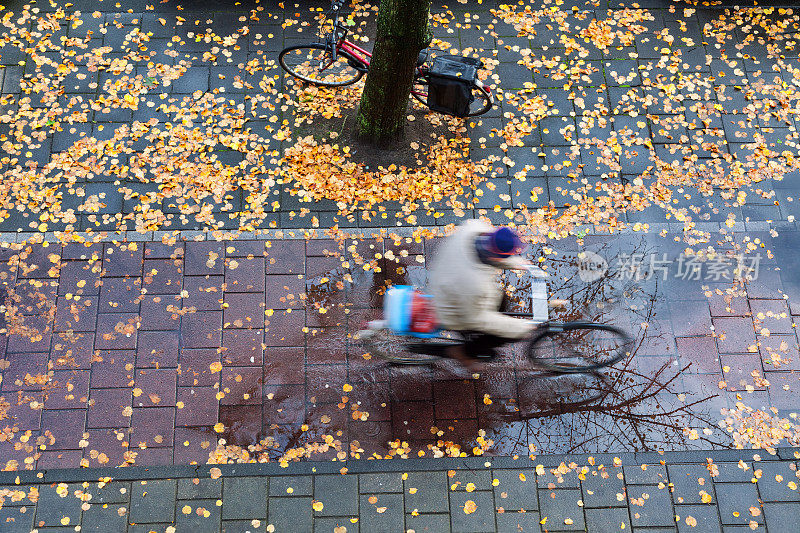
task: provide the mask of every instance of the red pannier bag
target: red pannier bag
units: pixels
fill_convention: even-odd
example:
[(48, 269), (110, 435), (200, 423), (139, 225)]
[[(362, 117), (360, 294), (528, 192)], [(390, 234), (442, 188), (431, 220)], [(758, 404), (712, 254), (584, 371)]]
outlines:
[(430, 295), (426, 295), (418, 291), (414, 291), (411, 304), (411, 322), (410, 331), (417, 333), (431, 333), (437, 330), (437, 323), (432, 303), (432, 299)]

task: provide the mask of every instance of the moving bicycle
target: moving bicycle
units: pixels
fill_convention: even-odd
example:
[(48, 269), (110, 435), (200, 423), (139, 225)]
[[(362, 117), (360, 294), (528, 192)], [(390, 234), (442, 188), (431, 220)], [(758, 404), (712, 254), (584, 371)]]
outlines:
[[(396, 364), (428, 364), (444, 357), (457, 360), (469, 369), (475, 369), (477, 362), (494, 359), (500, 346), (527, 341), (526, 356), (535, 367), (553, 373), (591, 373), (615, 363), (630, 353), (632, 340), (622, 329), (609, 325), (591, 322), (556, 322), (548, 320), (548, 305), (560, 303), (547, 301), (546, 273), (521, 257), (522, 242), (514, 231), (506, 227), (495, 228), (479, 220), (465, 222), (440, 250), (431, 267), (429, 281), (430, 294), (424, 294), (410, 286), (393, 286), (385, 294), (383, 319), (370, 322), (356, 337), (364, 341), (373, 353)], [(502, 269), (526, 270), (534, 277), (531, 313), (512, 313), (504, 310), (504, 290), (495, 279)]]

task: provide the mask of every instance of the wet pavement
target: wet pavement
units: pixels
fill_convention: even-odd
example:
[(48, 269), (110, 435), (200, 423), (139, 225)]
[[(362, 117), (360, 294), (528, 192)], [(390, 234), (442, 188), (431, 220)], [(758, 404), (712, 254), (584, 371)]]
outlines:
[[(777, 446), (763, 430), (748, 436), (745, 428), (758, 416), (744, 407), (776, 409), (764, 427), (778, 426), (797, 409), (798, 342), (792, 322), (796, 307), (791, 276), (784, 285), (778, 260), (765, 257), (755, 278), (728, 295), (734, 284), (654, 275), (645, 267), (634, 273), (619, 249), (647, 256), (655, 239), (632, 235), (585, 240), (585, 248), (606, 259), (609, 271), (595, 280), (581, 280), (576, 248), (532, 248), (532, 254), (546, 257), (551, 297), (569, 300), (565, 308), (550, 315), (554, 319), (583, 319), (618, 325), (636, 337), (632, 354), (606, 372), (607, 382), (586, 375), (554, 376), (530, 368), (519, 345), (505, 350), (474, 379), (450, 362), (420, 367), (395, 367), (370, 353), (351, 335), (380, 313), (383, 289), (390, 283), (425, 285), (425, 263), (435, 251), (436, 240), (291, 240), (208, 242), (28, 246), (18, 251), (3, 249), (9, 335), (3, 336), (3, 389), (7, 429), (1, 446), (6, 468), (176, 464), (292, 458), (331, 459), (471, 453), (495, 455), (613, 451), (707, 449), (736, 444), (720, 422), (737, 431), (739, 445)], [(526, 279), (507, 278), (508, 292), (518, 311), (529, 309)], [(599, 402), (581, 403), (590, 390), (604, 393)]]
[[(643, 1), (627, 10), (616, 3), (563, 3), (528, 14), (494, 3), (434, 9), (436, 48), (489, 57), (490, 81), (505, 91), (495, 111), (466, 124), (467, 144), (457, 123), (446, 133), (468, 147), (445, 168), (468, 172), (460, 183), (428, 182), (407, 197), (397, 197), (398, 184), (353, 172), (356, 178), (315, 189), (314, 178), (337, 176), (341, 169), (323, 166), (336, 158), (301, 147), (316, 156), (295, 167), (286, 152), (299, 142), (291, 126), (326, 108), (324, 102), (354, 104), (357, 92), (311, 95), (288, 81), (274, 62), (280, 48), (308, 39), (309, 5), (243, 2), (239, 5), (116, 3), (79, 0), (66, 7), (54, 2), (5, 20), (0, 51), (0, 167), (4, 180), (0, 242), (28, 244), (0, 247), (0, 282), (7, 292), (0, 352), (0, 458), (8, 470), (103, 465), (159, 465), (276, 459), (515, 454), (762, 447), (797, 443), (798, 340), (793, 318), (800, 314), (797, 211), (798, 175), (794, 161), (797, 53), (791, 40), (763, 37), (794, 14), (758, 12), (750, 37), (741, 29), (750, 14)], [(436, 252), (435, 230), (474, 216), (518, 224), (536, 244), (531, 251), (551, 273), (552, 296), (570, 301), (554, 318), (589, 319), (619, 325), (635, 335), (634, 352), (599, 381), (591, 376), (550, 376), (528, 370), (520, 349), (510, 349), (472, 380), (449, 364), (414, 369), (390, 367), (352, 340), (352, 333), (379, 314), (382, 289), (392, 282), (425, 286), (425, 262)], [(509, 277), (509, 296), (525, 311), (527, 281)], [(394, 199), (343, 214), (337, 202), (347, 194), (361, 202)], [(315, 237), (355, 227), (367, 236), (337, 243)], [(631, 34), (610, 31), (618, 17), (630, 17)], [(380, 229), (401, 225), (409, 232), (376, 240)], [(588, 390), (604, 393), (598, 403), (580, 404)], [(294, 240), (280, 230), (316, 228)], [(576, 254), (589, 250), (597, 261), (589, 266)], [(216, 230), (243, 230), (238, 239)], [(4, 11), (23, 12), (17, 1)]]

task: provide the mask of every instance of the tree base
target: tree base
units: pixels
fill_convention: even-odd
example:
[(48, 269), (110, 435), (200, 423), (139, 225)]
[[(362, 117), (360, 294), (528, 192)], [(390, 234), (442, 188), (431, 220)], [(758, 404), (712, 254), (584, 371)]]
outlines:
[[(295, 133), (299, 137), (311, 135), (319, 142), (333, 143), (349, 147), (350, 160), (366, 165), (372, 172), (380, 166), (387, 167), (392, 164), (399, 167), (418, 168), (427, 164), (426, 151), (435, 140), (452, 137), (454, 133), (443, 123), (433, 123), (426, 115), (428, 110), (421, 108), (413, 108), (409, 105), (408, 115), (412, 116), (414, 120), (406, 119), (404, 126), (391, 141), (385, 141), (370, 135), (363, 138), (358, 135), (357, 126), (358, 108), (342, 109), (340, 117), (325, 118), (319, 115)], [(332, 138), (330, 132), (336, 132)]]
[(396, 125), (393, 126), (375, 122), (370, 120), (362, 114), (360, 108), (356, 116), (356, 122), (354, 130), (354, 139), (361, 143), (371, 145), (380, 148), (385, 148), (397, 143), (403, 139), (404, 135), (404, 124)]

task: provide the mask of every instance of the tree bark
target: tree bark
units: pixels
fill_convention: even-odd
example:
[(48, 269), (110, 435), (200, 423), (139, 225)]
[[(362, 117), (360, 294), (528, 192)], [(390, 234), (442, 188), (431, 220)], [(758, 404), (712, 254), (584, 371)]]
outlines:
[(401, 137), (406, 119), (406, 112), (419, 52), (428, 45), (430, 38), (428, 22), (431, 0), (381, 0), (378, 14), (376, 41), (356, 121), (357, 135), (360, 139), (376, 144), (386, 144)]

